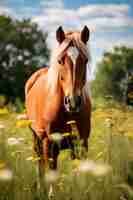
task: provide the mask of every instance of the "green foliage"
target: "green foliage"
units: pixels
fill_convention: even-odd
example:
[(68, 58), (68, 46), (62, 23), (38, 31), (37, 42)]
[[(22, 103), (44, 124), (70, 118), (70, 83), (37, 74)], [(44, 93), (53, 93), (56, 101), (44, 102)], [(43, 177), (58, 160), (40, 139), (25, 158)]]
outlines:
[(96, 77), (92, 84), (93, 94), (95, 96), (102, 96), (111, 95), (116, 99), (120, 101), (122, 101), (123, 96), (126, 88), (127, 74), (128, 71), (133, 68), (132, 62), (133, 58), (133, 50), (132, 48), (122, 47), (115, 47), (112, 52), (106, 52), (104, 53), (102, 61), (98, 64), (96, 73)]
[(5, 95), (12, 100), (14, 100), (17, 96), (24, 100), (24, 86), (25, 82), (31, 74), (32, 73), (37, 70), (39, 66), (44, 66), (44, 64), (48, 62), (49, 56), (49, 50), (47, 47), (46, 43), (47, 33), (42, 32), (38, 27), (37, 24), (32, 23), (28, 18), (28, 20), (18, 21), (13, 20), (9, 17), (4, 16), (0, 16), (0, 94), (4, 94)]

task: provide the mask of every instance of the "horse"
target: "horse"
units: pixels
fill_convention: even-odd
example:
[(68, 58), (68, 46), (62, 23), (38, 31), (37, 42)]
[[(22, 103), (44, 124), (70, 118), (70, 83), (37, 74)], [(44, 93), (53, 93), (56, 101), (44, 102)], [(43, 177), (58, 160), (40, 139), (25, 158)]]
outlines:
[[(56, 30), (56, 37), (58, 45), (53, 51), (51, 57), (50, 63), (50, 67), (42, 68), (33, 73), (26, 83), (25, 88), (26, 110), (28, 119), (32, 121), (31, 128), (34, 134), (35, 141), (37, 141), (38, 151), (35, 144), (35, 149), (42, 158), (40, 162), (40, 166), (46, 166), (48, 162), (50, 156), (49, 155), (50, 144), (52, 143), (52, 139), (51, 135), (56, 132), (62, 134), (71, 131), (66, 123), (69, 121), (74, 120), (76, 123), (80, 138), (83, 142), (83, 146), (88, 150), (88, 139), (90, 134), (91, 122), (91, 101), (90, 96), (86, 88), (86, 82), (87, 64), (90, 60), (90, 55), (89, 50), (87, 47), (87, 43), (89, 39), (90, 31), (86, 25), (80, 32), (65, 32), (61, 26)], [(57, 161), (59, 150), (56, 145), (53, 151), (52, 156), (53, 162), (52, 169), (57, 169)]]

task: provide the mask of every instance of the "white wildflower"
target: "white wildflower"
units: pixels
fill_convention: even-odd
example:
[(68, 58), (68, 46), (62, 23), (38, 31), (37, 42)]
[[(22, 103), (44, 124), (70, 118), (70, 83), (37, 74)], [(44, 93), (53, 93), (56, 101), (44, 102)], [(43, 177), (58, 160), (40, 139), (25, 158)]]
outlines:
[(24, 65), (29, 65), (30, 64), (30, 60), (25, 60)]
[(4, 129), (5, 127), (5, 125), (4, 124), (0, 124), (0, 129)]
[(27, 115), (24, 113), (25, 114), (21, 114), (17, 115), (16, 119), (19, 120), (23, 120), (27, 119)]
[(79, 171), (84, 172), (92, 172), (95, 166), (95, 165), (94, 161), (90, 160), (89, 161), (87, 160), (85, 161), (81, 161), (79, 167)]
[(59, 173), (57, 171), (53, 170), (49, 170), (45, 175), (45, 178), (46, 182), (51, 183), (56, 182), (59, 177)]
[(50, 135), (52, 140), (52, 141), (59, 142), (61, 141), (63, 137), (62, 137), (61, 133), (54, 133)]
[(21, 55), (17, 56), (17, 59), (20, 61), (24, 60), (23, 59), (23, 57), (24, 56)]
[(7, 65), (7, 64), (4, 60), (2, 63), (3, 68), (4, 67), (8, 66)]
[(49, 200), (52, 199), (50, 200), (54, 199), (54, 194), (53, 185), (51, 183), (50, 186), (48, 194)]
[(109, 165), (105, 164), (96, 164), (93, 170), (93, 175), (98, 176), (104, 176), (108, 174), (111, 170), (111, 167)]
[(7, 44), (5, 48), (6, 51), (8, 51), (12, 49), (13, 47), (13, 45), (11, 44)]
[(105, 121), (105, 124), (107, 128), (110, 128), (112, 126), (112, 122), (111, 118), (107, 118)]
[(14, 137), (10, 137), (9, 139), (8, 137), (7, 144), (11, 146), (14, 145), (20, 144), (20, 140), (19, 139)]
[(30, 52), (29, 51), (25, 49), (23, 53), (25, 57), (26, 56), (30, 56)]
[(17, 138), (19, 142), (24, 142), (25, 139), (21, 137), (19, 138)]
[(106, 164), (101, 164), (100, 162), (100, 164), (90, 160), (91, 161), (81, 161), (79, 168), (80, 173), (81, 172), (86, 172), (84, 173), (88, 172), (95, 176), (104, 176), (110, 172), (111, 171), (111, 167), (110, 166)]
[(0, 169), (0, 180), (5, 181), (9, 181), (13, 178), (13, 174), (11, 170), (7, 168), (3, 168), (5, 169)]

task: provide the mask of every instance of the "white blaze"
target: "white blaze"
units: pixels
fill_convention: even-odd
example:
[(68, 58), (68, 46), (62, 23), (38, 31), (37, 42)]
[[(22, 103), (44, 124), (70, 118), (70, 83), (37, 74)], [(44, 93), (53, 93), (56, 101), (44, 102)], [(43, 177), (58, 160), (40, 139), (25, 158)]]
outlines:
[(76, 64), (77, 56), (78, 58), (79, 53), (78, 49), (75, 47), (69, 47), (68, 51), (67, 52), (68, 56), (70, 56), (70, 58), (71, 58), (74, 65)]

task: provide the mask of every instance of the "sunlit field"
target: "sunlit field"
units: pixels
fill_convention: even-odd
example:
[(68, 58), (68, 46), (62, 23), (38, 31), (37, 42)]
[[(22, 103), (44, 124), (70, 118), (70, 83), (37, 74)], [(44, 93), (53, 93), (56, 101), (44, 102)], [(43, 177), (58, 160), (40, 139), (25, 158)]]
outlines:
[(103, 101), (97, 103), (93, 109), (92, 116), (92, 129), (89, 141), (89, 150), (87, 154), (87, 159), (85, 159), (80, 155), (80, 159), (71, 160), (70, 155), (70, 150), (65, 150), (60, 153), (58, 163), (58, 172), (46, 171), (45, 176), (44, 185), (42, 185), (41, 189), (37, 189), (37, 183), (38, 179), (37, 170), (37, 158), (34, 156), (32, 148), (32, 134), (28, 127), (29, 122), (20, 119), (20, 113), (17, 113), (9, 108), (1, 108), (0, 111), (0, 200), (26, 200), (48, 199), (47, 192), (47, 188), (51, 182), (54, 186), (54, 195), (53, 199), (60, 200), (122, 200), (133, 199), (133, 119), (133, 108), (128, 107), (111, 102), (101, 102)]

